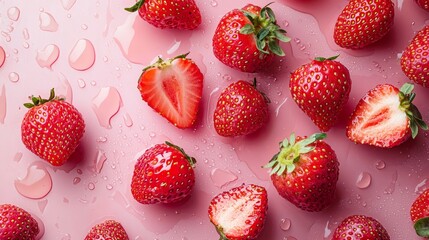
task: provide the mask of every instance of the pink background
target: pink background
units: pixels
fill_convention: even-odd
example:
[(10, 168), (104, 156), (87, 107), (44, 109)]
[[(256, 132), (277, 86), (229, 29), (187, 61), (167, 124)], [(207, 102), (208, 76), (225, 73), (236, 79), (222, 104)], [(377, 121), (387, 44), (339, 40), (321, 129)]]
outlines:
[[(342, 219), (352, 214), (365, 214), (376, 218), (386, 227), (392, 239), (420, 239), (414, 234), (409, 215), (409, 207), (420, 191), (425, 190), (429, 167), (427, 133), (422, 133), (414, 140), (390, 150), (352, 144), (345, 136), (345, 122), (359, 99), (371, 88), (380, 83), (390, 83), (399, 87), (408, 80), (400, 70), (398, 56), (415, 33), (424, 26), (429, 14), (410, 0), (395, 0), (395, 26), (384, 40), (363, 50), (356, 51), (342, 50), (332, 42), (332, 33), (336, 18), (346, 4), (346, 0), (278, 0), (271, 6), (277, 15), (278, 23), (286, 29), (293, 41), (283, 46), (288, 54), (263, 73), (249, 74), (232, 70), (221, 63), (212, 55), (211, 40), (217, 23), (224, 14), (234, 8), (242, 8), (247, 2), (243, 0), (196, 0), (203, 16), (203, 24), (194, 31), (157, 30), (139, 18), (137, 13), (129, 13), (122, 10), (135, 2), (128, 0), (83, 1), (61, 0), (19, 1), (4, 0), (0, 2), (0, 44), (6, 52), (5, 64), (0, 68), (0, 154), (2, 165), (0, 172), (0, 203), (12, 203), (25, 208), (44, 222), (45, 232), (43, 239), (82, 239), (93, 225), (109, 217), (122, 223), (131, 239), (168, 239), (177, 240), (217, 239), (217, 233), (207, 217), (208, 204), (212, 197), (225, 190), (243, 183), (255, 183), (267, 188), (269, 195), (269, 211), (265, 229), (259, 239), (330, 239), (335, 228)], [(329, 131), (327, 141), (336, 152), (341, 163), (337, 199), (333, 206), (319, 213), (308, 213), (298, 209), (280, 197), (268, 179), (268, 174), (261, 168), (277, 150), (278, 142), (295, 131), (298, 135), (310, 135), (318, 130), (292, 100), (288, 89), (289, 73), (316, 56), (328, 56), (338, 55), (341, 62), (350, 69), (353, 84), (349, 102), (335, 127)], [(197, 123), (193, 129), (178, 130), (149, 108), (141, 99), (136, 86), (140, 71), (159, 55), (170, 57), (189, 51), (205, 76), (203, 98)], [(83, 115), (86, 122), (86, 134), (69, 164), (55, 169), (25, 149), (20, 139), (20, 123), (26, 111), (21, 105), (32, 94), (46, 96), (52, 87), (74, 104)], [(160, 205), (142, 206), (131, 197), (129, 185), (136, 157), (147, 148), (168, 139), (181, 146), (198, 161), (196, 169), (196, 185), (192, 197), (182, 205), (168, 206)], [(214, 107), (221, 90), (231, 83), (241, 79), (250, 80), (257, 76), (261, 88), (271, 99), (269, 123), (257, 133), (244, 137), (229, 139), (217, 136), (213, 128), (212, 117)], [(29, 167), (35, 165), (45, 167), (53, 179), (52, 191), (42, 199), (29, 199), (18, 193), (14, 184), (15, 180), (24, 178)], [(96, 62), (86, 71), (76, 71), (68, 61), (73, 46), (81, 39), (87, 39), (94, 45)], [(109, 122), (99, 122), (93, 108), (96, 97), (104, 87), (110, 87), (114, 96), (115, 88), (121, 97), (101, 104), (101, 114), (115, 113)], [(59, 47), (59, 58), (50, 68), (40, 66), (36, 60), (37, 53), (51, 43)], [(425, 119), (429, 119), (428, 90), (416, 85), (416, 102)], [(358, 188), (355, 183), (362, 172), (368, 172), (373, 179), (367, 189)], [(59, 26), (41, 27), (39, 17), (45, 13), (51, 14)], [(8, 12), (12, 6), (21, 10), (17, 21), (8, 18)], [(98, 155), (104, 154), (107, 159), (103, 166), (94, 167)], [(290, 219), (291, 226), (287, 231), (281, 228), (282, 219)], [(375, 167), (382, 160), (386, 166), (382, 170)], [(225, 176), (234, 182), (222, 179), (222, 171), (228, 171)], [(271, 1), (253, 1), (261, 6)], [(90, 53), (84, 59), (92, 58)], [(40, 186), (33, 191), (41, 191)]]

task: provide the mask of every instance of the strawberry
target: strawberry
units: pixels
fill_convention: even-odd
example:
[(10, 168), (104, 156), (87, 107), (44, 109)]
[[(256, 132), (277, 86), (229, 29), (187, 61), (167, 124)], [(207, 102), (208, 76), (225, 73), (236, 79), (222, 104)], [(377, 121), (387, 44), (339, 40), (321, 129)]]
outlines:
[(346, 129), (348, 138), (356, 143), (362, 144), (366, 144), (384, 148), (391, 148), (400, 144), (407, 140), (411, 135), (413, 139), (417, 136), (419, 127), (426, 131), (428, 128), (416, 106), (412, 103), (416, 94), (412, 92), (414, 87), (412, 84), (406, 83), (399, 89), (389, 84), (381, 84), (370, 90), (358, 103), (348, 122)]
[(215, 226), (217, 231), (220, 235), (220, 239), (237, 240), (241, 240), (256, 239), (264, 227), (268, 206), (267, 193), (264, 187), (258, 186), (253, 184), (247, 185), (242, 185), (222, 193), (213, 198), (209, 206), (208, 212), (210, 220)]
[(192, 190), (195, 183), (195, 177), (193, 169), (196, 162), (194, 158), (188, 156), (183, 149), (166, 141), (165, 144), (158, 144), (150, 148), (138, 159), (134, 169), (134, 173), (132, 179), (131, 188), (132, 194), (137, 201), (143, 204), (170, 203), (180, 202), (190, 196)]
[(429, 31), (429, 26), (425, 26), (423, 29), (418, 32), (403, 53), (401, 57), (401, 67), (406, 76), (410, 79), (416, 83), (421, 85), (425, 87), (429, 87)]
[(280, 144), (280, 150), (270, 161), (264, 168), (269, 168), (272, 182), (280, 195), (299, 208), (311, 212), (321, 211), (330, 205), (333, 201), (335, 196), (336, 186), (339, 175), (339, 163), (336, 155), (332, 148), (322, 140), (327, 136), (323, 133), (314, 134), (309, 137), (295, 137), (295, 133), (291, 135), (289, 140), (285, 138)]
[(291, 39), (285, 36), (286, 31), (282, 29), (277, 25), (274, 13), (267, 5), (262, 9), (258, 6), (249, 4), (241, 9), (235, 9), (227, 13), (220, 21), (215, 31), (213, 38), (213, 47), (214, 55), (223, 63), (232, 68), (245, 72), (255, 72), (262, 69), (271, 64), (275, 55), (284, 56), (285, 54), (279, 45), (279, 41), (285, 42), (289, 42)]
[(190, 59), (186, 58), (187, 53), (165, 61), (160, 58), (156, 63), (145, 68), (138, 81), (138, 88), (144, 101), (152, 108), (178, 128), (188, 128), (192, 126), (196, 120), (199, 104), (202, 96), (203, 84), (203, 75), (197, 65)]
[(359, 49), (367, 46), (380, 40), (389, 32), (393, 25), (394, 21), (394, 6), (391, 0), (350, 0), (340, 14), (336, 22), (334, 30), (334, 41), (341, 47), (351, 49)]
[(23, 105), (29, 109), (23, 119), (21, 126), (21, 133), (22, 141), (29, 150), (41, 158), (47, 161), (54, 166), (59, 166), (65, 163), (78, 146), (81, 139), (85, 131), (85, 124), (82, 116), (76, 108), (70, 104), (64, 101), (64, 99), (55, 96), (54, 88), (51, 90), (49, 99), (42, 99), (40, 96), (36, 97), (34, 96), (30, 97), (32, 103), (26, 103)]
[(415, 230), (418, 235), (422, 237), (429, 238), (429, 189), (427, 189), (417, 197), (417, 198), (413, 203), (410, 210), (411, 220), (413, 221)]
[(97, 240), (101, 239), (110, 240), (127, 240), (129, 239), (127, 234), (125, 230), (122, 225), (114, 220), (107, 220), (103, 222), (94, 226), (87, 235), (84, 240)]
[(335, 123), (339, 114), (348, 100), (351, 87), (350, 75), (348, 69), (338, 61), (334, 61), (338, 56), (328, 58), (316, 58), (311, 62), (300, 67), (292, 73), (289, 86), (293, 99), (298, 105), (311, 119), (318, 128), (322, 131), (328, 131)]
[(215, 129), (219, 135), (227, 137), (245, 135), (254, 132), (263, 126), (268, 120), (268, 105), (269, 99), (262, 93), (256, 89), (256, 80), (255, 78), (253, 85), (248, 82), (241, 80), (231, 84), (226, 88), (223, 91), (219, 97), (214, 113), (214, 125)]
[(386, 230), (376, 219), (362, 215), (352, 215), (343, 220), (340, 224), (336, 229), (333, 236), (332, 240), (347, 240), (351, 239), (358, 240), (390, 240), (390, 236), (388, 234)]
[(429, 0), (415, 0), (416, 3), (422, 8), (427, 11), (429, 11)]
[(201, 23), (201, 14), (199, 9), (194, 0), (182, 0), (178, 1), (168, 0), (164, 1), (156, 0), (138, 0), (135, 5), (129, 8), (125, 8), (126, 11), (133, 12), (138, 11), (141, 18), (156, 27), (162, 29), (166, 28), (175, 29), (182, 29), (191, 30), (197, 28)]
[(34, 240), (39, 233), (39, 229), (37, 221), (26, 211), (21, 208), (11, 204), (2, 204), (0, 207), (0, 239), (5, 240)]

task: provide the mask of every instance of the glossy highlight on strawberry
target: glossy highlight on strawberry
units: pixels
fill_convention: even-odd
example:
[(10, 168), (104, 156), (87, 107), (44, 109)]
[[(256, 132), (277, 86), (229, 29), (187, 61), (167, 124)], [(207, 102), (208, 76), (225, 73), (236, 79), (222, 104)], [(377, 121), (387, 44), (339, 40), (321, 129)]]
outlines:
[(0, 204), (0, 239), (5, 240), (35, 240), (40, 231), (37, 221), (26, 211), (20, 207), (10, 204)]
[(103, 240), (101, 239), (108, 240), (128, 240), (129, 238), (125, 230), (122, 225), (118, 222), (114, 220), (107, 220), (94, 226), (87, 235), (84, 240)]

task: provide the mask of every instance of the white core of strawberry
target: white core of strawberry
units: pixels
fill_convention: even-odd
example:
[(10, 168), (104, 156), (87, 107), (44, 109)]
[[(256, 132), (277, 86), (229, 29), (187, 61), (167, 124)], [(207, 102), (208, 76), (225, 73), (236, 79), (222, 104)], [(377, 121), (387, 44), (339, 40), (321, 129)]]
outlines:
[(228, 235), (233, 234), (233, 235), (240, 234), (247, 226), (246, 222), (252, 214), (254, 210), (254, 205), (256, 201), (249, 201), (249, 199), (241, 198), (230, 202), (226, 202), (221, 206), (217, 215), (218, 217), (217, 222), (218, 220), (218, 225), (222, 227), (224, 233)]

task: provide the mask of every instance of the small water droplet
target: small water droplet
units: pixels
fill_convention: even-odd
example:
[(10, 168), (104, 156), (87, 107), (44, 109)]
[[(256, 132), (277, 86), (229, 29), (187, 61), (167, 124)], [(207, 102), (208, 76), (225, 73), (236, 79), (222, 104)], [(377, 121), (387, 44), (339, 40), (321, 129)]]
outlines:
[(48, 201), (49, 200), (45, 199), (38, 202), (38, 207), (41, 213), (43, 213), (47, 205)]
[(23, 38), (26, 40), (29, 40), (29, 33), (27, 28), (24, 28), (22, 34), (23, 34)]
[(356, 182), (356, 186), (359, 188), (364, 189), (369, 187), (371, 183), (371, 176), (370, 174), (366, 172), (361, 172), (358, 177)]
[(362, 202), (362, 206), (365, 207), (367, 206), (367, 202), (363, 201), (365, 202)]
[(81, 71), (83, 71), (89, 69), (94, 64), (95, 60), (95, 50), (93, 45), (89, 40), (85, 39), (81, 39), (76, 42), (76, 43), (69, 55), (69, 62), (70, 66), (76, 70)]
[(7, 14), (9, 19), (13, 21), (17, 21), (19, 18), (20, 14), (20, 10), (16, 7), (12, 7), (8, 9)]
[(29, 43), (28, 42), (24, 42), (23, 45), (24, 48), (27, 49), (30, 47)]
[(105, 153), (100, 150), (98, 150), (97, 155), (94, 161), (95, 171), (100, 174), (103, 167), (105, 162), (106, 162), (107, 158), (105, 154)]
[(128, 113), (125, 113), (123, 117), (124, 123), (127, 127), (131, 127), (133, 125), (133, 121), (131, 117)]
[(154, 132), (150, 132), (149, 134), (150, 138), (154, 138), (156, 135), (156, 133)]
[(238, 177), (234, 174), (227, 170), (223, 170), (218, 168), (216, 168), (211, 171), (211, 179), (214, 185), (220, 188), (221, 188), (227, 184), (232, 182), (238, 179)]
[(93, 87), (94, 85), (95, 87), (96, 83), (95, 81), (91, 81), (90, 83)]
[(385, 168), (386, 166), (385, 162), (381, 160), (377, 160), (379, 161), (376, 161), (375, 165), (376, 169), (381, 170)]
[(23, 153), (21, 152), (17, 152), (14, 157), (13, 160), (16, 162), (20, 162), (21, 158), (22, 160)]
[(80, 79), (82, 78), (78, 79), (78, 85), (80, 88), (84, 88), (86, 86), (86, 82), (82, 79)]
[(104, 56), (103, 59), (104, 62), (108, 62), (109, 60), (110, 59), (106, 56)]
[(226, 74), (222, 76), (222, 79), (225, 81), (230, 81), (232, 78), (230, 75)]
[(111, 128), (110, 119), (118, 112), (120, 107), (122, 103), (121, 97), (117, 89), (113, 87), (105, 87), (100, 90), (97, 96), (93, 99), (92, 103), (92, 107), (94, 111), (101, 126), (107, 128)]
[(9, 80), (12, 82), (18, 82), (20, 78), (19, 77), (18, 73), (14, 72), (11, 72), (9, 75)]
[(73, 180), (73, 184), (75, 185), (81, 182), (81, 178), (77, 177), (76, 176)]
[(83, 30), (87, 30), (88, 28), (89, 27), (85, 24), (82, 24), (81, 27)]
[(398, 173), (399, 172), (395, 171), (392, 176), (391, 182), (390, 183), (388, 187), (384, 190), (384, 194), (393, 194), (393, 193), (395, 189), (396, 184), (398, 177)]
[(107, 190), (112, 190), (113, 188), (114, 187), (110, 184), (107, 184), (106, 187)]
[(294, 42), (297, 44), (301, 43), (301, 40), (298, 38), (294, 38)]
[(61, 0), (62, 5), (65, 10), (70, 10), (74, 5), (76, 1), (77, 0)]
[(39, 163), (34, 163), (28, 167), (26, 176), (23, 178), (18, 178), (15, 182), (15, 187), (18, 192), (23, 196), (32, 199), (39, 199), (44, 197), (51, 191), (52, 187), (52, 181), (51, 177), (49, 173), (43, 165)]
[(69, 234), (64, 234), (61, 239), (62, 240), (71, 240), (71, 235)]
[(283, 219), (281, 219), (280, 224), (280, 228), (285, 231), (289, 230), (291, 226), (291, 220), (287, 218)]
[(79, 175), (83, 174), (83, 171), (81, 169), (77, 169), (76, 171)]
[(290, 23), (288, 21), (284, 21), (283, 24), (284, 27), (288, 27)]
[(218, 4), (216, 0), (211, 0), (210, 4), (212, 7), (216, 7)]
[(88, 189), (90, 190), (94, 190), (95, 188), (95, 184), (91, 182), (88, 184)]
[(103, 143), (107, 142), (107, 138), (105, 137), (98, 137), (96, 141), (100, 143)]
[(39, 20), (40, 22), (39, 26), (41, 30), (50, 32), (54, 32), (58, 30), (58, 24), (54, 18), (50, 13), (45, 12), (41, 12), (39, 16)]
[(36, 60), (40, 67), (44, 68), (42, 67), (48, 68), (50, 69), (52, 65), (56, 62), (59, 56), (60, 52), (59, 48), (58, 46), (53, 44), (49, 44), (42, 49), (37, 52)]
[(418, 184), (416, 186), (414, 189), (414, 192), (418, 194), (420, 194), (424, 192), (427, 188), (426, 183), (428, 179), (426, 178)]
[(69, 199), (65, 197), (63, 199), (63, 203), (67, 203), (65, 204), (69, 203)]

